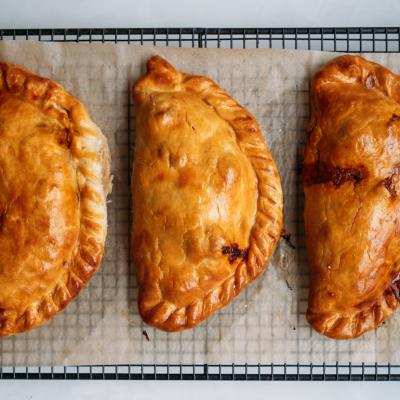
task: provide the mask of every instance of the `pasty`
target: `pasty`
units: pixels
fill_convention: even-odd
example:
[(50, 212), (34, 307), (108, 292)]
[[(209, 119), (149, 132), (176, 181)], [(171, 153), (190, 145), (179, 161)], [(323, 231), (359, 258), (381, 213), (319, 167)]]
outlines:
[(342, 56), (332, 61), (316, 74), (312, 83), (312, 115), (308, 140), (304, 159), (305, 225), (306, 241), (311, 277), (311, 286), (307, 316), (308, 322), (319, 332), (332, 338), (343, 339), (354, 338), (380, 325), (398, 307), (400, 282), (399, 276), (400, 192), (400, 78), (382, 66), (354, 56)]
[(148, 61), (147, 74), (133, 86), (136, 120), (136, 137), (132, 188), (133, 212), (132, 249), (139, 289), (138, 303), (140, 314), (147, 323), (166, 331), (175, 331), (193, 327), (227, 303), (262, 272), (280, 237), (282, 224), (282, 193), (278, 171), (264, 141), (255, 118), (213, 82), (203, 76), (194, 76), (177, 71), (168, 62), (157, 56)]
[(109, 168), (110, 158), (106, 140), (99, 129), (91, 120), (84, 106), (55, 82), (36, 76), (19, 66), (4, 63), (0, 63), (0, 335), (10, 335), (33, 328), (48, 320), (65, 307), (79, 292), (99, 266), (103, 253), (107, 227), (106, 196), (110, 188)]

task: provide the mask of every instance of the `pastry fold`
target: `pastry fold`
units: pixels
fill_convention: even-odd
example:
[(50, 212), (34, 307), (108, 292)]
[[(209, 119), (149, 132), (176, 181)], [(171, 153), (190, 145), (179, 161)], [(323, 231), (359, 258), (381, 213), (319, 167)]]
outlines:
[(347, 55), (336, 58), (317, 73), (312, 80), (312, 115), (309, 127), (309, 135), (304, 157), (303, 176), (305, 199), (304, 221), (311, 280), (307, 318), (314, 329), (330, 338), (349, 339), (357, 337), (378, 326), (390, 316), (398, 306), (400, 282), (399, 276), (400, 190), (400, 77), (383, 67), (359, 57)]
[(278, 171), (263, 139), (259, 126), (254, 117), (212, 81), (202, 76), (194, 76), (180, 72), (162, 58), (156, 56), (147, 61), (147, 74), (135, 84), (133, 89), (136, 119), (136, 137), (132, 186), (133, 208), (132, 251), (139, 289), (138, 302), (140, 314), (147, 323), (166, 331), (176, 331), (193, 327), (227, 303), (262, 272), (280, 237), (282, 224), (282, 193)]

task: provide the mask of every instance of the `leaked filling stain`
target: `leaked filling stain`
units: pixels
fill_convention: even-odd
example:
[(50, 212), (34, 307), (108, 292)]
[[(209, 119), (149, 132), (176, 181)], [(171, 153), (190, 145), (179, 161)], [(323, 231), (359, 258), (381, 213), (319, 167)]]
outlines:
[(392, 198), (395, 198), (397, 194), (396, 188), (396, 184), (398, 183), (400, 172), (400, 166), (395, 166), (393, 169), (392, 174), (388, 177), (383, 180), (383, 184), (390, 194)]
[(389, 120), (389, 123), (392, 123), (397, 121), (400, 120), (400, 115), (398, 115), (394, 113)]
[(332, 165), (328, 163), (324, 162), (319, 162), (314, 164), (304, 166), (304, 179), (307, 184), (318, 184), (331, 182), (335, 187), (339, 187), (347, 181), (351, 181), (355, 184), (359, 183), (363, 179), (368, 175), (364, 166), (360, 166), (355, 168), (344, 168)]
[(295, 249), (296, 249), (296, 247), (292, 241), (291, 238), (292, 235), (286, 229), (282, 229), (281, 236), (286, 242), (290, 248)]
[(7, 209), (2, 212), (0, 212), (0, 231), (2, 230), (4, 223), (6, 217)]
[(72, 139), (72, 134), (70, 129), (69, 128), (65, 128), (59, 136), (59, 144), (62, 145), (67, 146), (65, 147), (69, 148), (71, 147)]
[(143, 329), (142, 334), (145, 338), (146, 340), (147, 341), (148, 341), (149, 343), (150, 339), (146, 330), (144, 330)]
[(222, 249), (222, 254), (227, 255), (228, 255), (228, 260), (230, 264), (232, 264), (239, 258), (245, 260), (247, 259), (248, 252), (248, 248), (240, 249), (238, 245), (239, 244), (234, 243), (229, 246), (223, 246)]
[(391, 176), (389, 177), (384, 179), (383, 183), (386, 189), (387, 189), (393, 199), (396, 195), (396, 189), (395, 184), (393, 181), (393, 176)]
[(392, 281), (391, 287), (395, 295), (397, 300), (400, 301), (400, 274), (398, 274), (396, 278)]

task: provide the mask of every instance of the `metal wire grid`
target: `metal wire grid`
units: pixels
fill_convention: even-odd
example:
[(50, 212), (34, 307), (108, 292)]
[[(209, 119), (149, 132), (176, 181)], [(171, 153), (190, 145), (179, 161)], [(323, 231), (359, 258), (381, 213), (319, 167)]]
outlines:
[(53, 367), (3, 367), (0, 372), (0, 379), (20, 379), (95, 380), (201, 380), (234, 381), (254, 380), (259, 381), (285, 380), (290, 381), (379, 381), (400, 380), (400, 366), (369, 364), (351, 364), (341, 365), (337, 363), (316, 365), (308, 364), (290, 364), (250, 365), (246, 364), (240, 365), (235, 364), (227, 365), (138, 365), (92, 365)]
[(394, 27), (390, 28), (245, 28), (241, 29), (195, 28), (145, 28), (141, 29), (133, 28), (99, 29), (0, 29), (0, 39), (52, 41), (63, 42), (108, 42), (115, 43), (119, 42), (155, 45), (169, 45), (181, 47), (247, 48), (275, 48), (321, 50), (326, 51), (362, 52), (400, 52), (400, 27)]
[[(0, 40), (28, 40), (70, 42), (121, 42), (145, 45), (168, 45), (180, 47), (245, 48), (277, 48), (353, 52), (400, 52), (400, 28), (257, 28), (235, 29), (170, 28), (122, 29), (14, 29), (0, 30)], [(400, 380), (400, 365), (380, 364), (337, 364), (285, 364), (251, 365), (245, 364), (217, 365), (197, 364), (189, 365), (151, 364), (129, 365), (94, 365), (39, 367), (0, 367), (0, 379), (41, 379), (152, 380), (335, 380), (379, 381), (388, 380)]]

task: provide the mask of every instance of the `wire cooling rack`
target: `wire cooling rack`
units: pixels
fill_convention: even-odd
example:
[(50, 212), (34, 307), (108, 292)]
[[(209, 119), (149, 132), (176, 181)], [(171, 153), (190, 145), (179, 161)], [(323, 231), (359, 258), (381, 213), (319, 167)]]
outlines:
[[(67, 42), (121, 42), (145, 45), (160, 45), (180, 47), (245, 48), (280, 48), (318, 50), (340, 52), (400, 52), (400, 27), (392, 28), (283, 28), (210, 29), (198, 28), (92, 29), (0, 29), (0, 40), (29, 40)], [(120, 365), (94, 365), (39, 367), (0, 367), (0, 379), (98, 379), (125, 380), (129, 379), (142, 380), (359, 380), (400, 380), (400, 365), (376, 364), (326, 364), (262, 364), (252, 365), (248, 364), (214, 365), (201, 364), (183, 365), (160, 364)]]
[(80, 29), (0, 29), (0, 39), (49, 41), (66, 42), (119, 42), (155, 45), (169, 45), (181, 47), (247, 48), (274, 48), (301, 49), (344, 52), (400, 52), (400, 28), (395, 26), (390, 28), (246, 28), (242, 29), (216, 28), (145, 28), (141, 29), (133, 28), (95, 29), (86, 28)]

